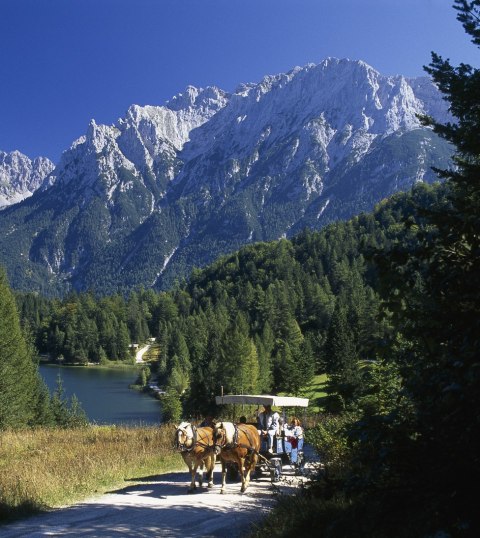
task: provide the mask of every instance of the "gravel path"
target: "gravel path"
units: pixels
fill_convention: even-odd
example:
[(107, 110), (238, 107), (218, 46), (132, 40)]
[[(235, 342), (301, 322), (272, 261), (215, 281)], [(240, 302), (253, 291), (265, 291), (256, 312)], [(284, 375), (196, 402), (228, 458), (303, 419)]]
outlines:
[(147, 344), (136, 352), (135, 358), (135, 362), (138, 364), (143, 364), (143, 356), (152, 346), (149, 344)]
[(221, 469), (217, 463), (214, 475), (215, 486), (211, 489), (203, 488), (197, 493), (188, 494), (189, 474), (185, 471), (141, 478), (129, 481), (125, 487), (96, 498), (89, 499), (75, 506), (56, 510), (26, 519), (0, 528), (0, 537), (5, 538), (35, 538), (54, 536), (109, 538), (166, 537), (198, 538), (219, 537), (238, 538), (245, 537), (251, 524), (260, 518), (273, 506), (277, 492), (288, 494), (293, 492), (298, 481), (287, 472), (274, 489), (267, 475), (252, 481), (245, 494), (240, 494), (240, 483), (227, 483), (226, 494), (220, 494)]

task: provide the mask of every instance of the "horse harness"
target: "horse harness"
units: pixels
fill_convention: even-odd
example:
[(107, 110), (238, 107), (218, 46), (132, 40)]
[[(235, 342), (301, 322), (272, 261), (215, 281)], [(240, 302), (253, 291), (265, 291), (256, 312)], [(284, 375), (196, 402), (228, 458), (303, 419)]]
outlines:
[[(239, 426), (234, 423), (234, 434), (233, 439), (231, 443), (225, 443), (219, 444), (214, 440), (214, 448), (226, 449), (243, 448), (249, 452), (253, 452), (259, 454), (257, 450), (253, 448), (254, 444), (254, 440), (251, 437), (248, 431), (244, 429), (240, 429), (246, 436), (250, 444), (251, 445), (246, 445), (238, 442), (239, 432)], [(225, 438), (225, 433), (221, 436)]]

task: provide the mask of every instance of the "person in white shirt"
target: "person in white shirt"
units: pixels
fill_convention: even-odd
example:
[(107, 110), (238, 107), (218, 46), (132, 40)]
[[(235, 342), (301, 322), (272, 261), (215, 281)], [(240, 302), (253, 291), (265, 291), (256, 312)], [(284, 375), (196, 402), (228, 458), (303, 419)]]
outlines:
[(279, 424), (279, 420), (280, 416), (277, 412), (273, 412), (270, 405), (264, 405), (264, 410), (258, 414), (258, 431), (260, 436), (267, 439), (268, 452), (273, 453), (273, 447), (274, 437), (277, 432)]
[(304, 434), (302, 426), (300, 421), (297, 417), (293, 417), (290, 424), (286, 424), (284, 428), (285, 436), (285, 450), (290, 456), (292, 464), (296, 464), (298, 460), (298, 452), (303, 449), (304, 438)]

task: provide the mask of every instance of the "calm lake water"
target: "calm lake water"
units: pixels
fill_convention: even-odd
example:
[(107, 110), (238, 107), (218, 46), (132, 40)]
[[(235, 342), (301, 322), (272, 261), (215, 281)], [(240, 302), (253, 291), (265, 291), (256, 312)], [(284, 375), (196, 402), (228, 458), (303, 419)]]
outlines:
[(62, 379), (66, 397), (70, 398), (75, 393), (90, 421), (99, 424), (111, 424), (148, 425), (159, 424), (161, 420), (161, 406), (159, 401), (152, 397), (127, 388), (134, 382), (137, 376), (136, 371), (74, 367), (64, 367), (40, 364), (40, 372), (51, 392), (56, 388), (57, 375), (60, 374)]

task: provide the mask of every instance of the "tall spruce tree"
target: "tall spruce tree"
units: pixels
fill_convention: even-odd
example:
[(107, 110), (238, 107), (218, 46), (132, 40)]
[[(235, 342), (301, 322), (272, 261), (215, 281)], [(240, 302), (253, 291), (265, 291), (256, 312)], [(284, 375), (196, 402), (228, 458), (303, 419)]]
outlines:
[(36, 398), (40, 392), (38, 371), (31, 355), (31, 349), (27, 344), (21, 330), (15, 300), (7, 282), (4, 270), (0, 267), (0, 429), (8, 427), (19, 427), (28, 425), (34, 422), (37, 403)]
[(325, 347), (325, 361), (327, 365), (329, 391), (340, 396), (344, 404), (348, 405), (358, 396), (361, 386), (361, 377), (358, 354), (355, 343), (355, 336), (348, 323), (346, 307), (337, 301), (327, 335), (327, 339)]

